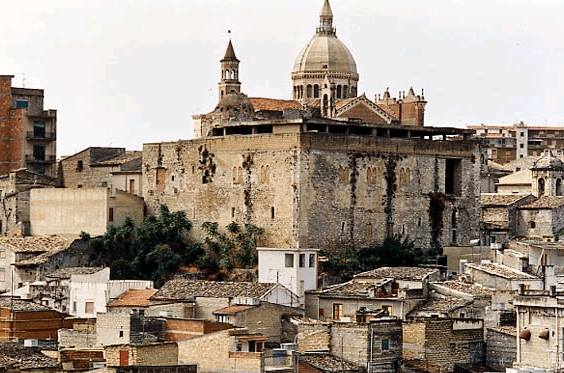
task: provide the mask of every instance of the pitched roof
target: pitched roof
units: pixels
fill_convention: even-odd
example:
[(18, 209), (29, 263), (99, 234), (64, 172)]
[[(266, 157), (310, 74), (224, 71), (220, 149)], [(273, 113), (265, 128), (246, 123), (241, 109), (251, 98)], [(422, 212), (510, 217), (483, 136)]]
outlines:
[(494, 293), (495, 290), (487, 288), (481, 285), (477, 284), (463, 282), (458, 280), (456, 281), (447, 281), (434, 284), (436, 285), (448, 288), (449, 289), (476, 296), (490, 295)]
[(230, 306), (223, 308), (217, 310), (212, 313), (215, 314), (225, 314), (232, 315), (237, 313), (243, 311), (254, 308), (257, 306), (243, 305), (233, 305), (235, 306)]
[(538, 277), (529, 274), (524, 272), (519, 271), (510, 267), (496, 263), (492, 263), (477, 265), (468, 263), (467, 266), (473, 268), (475, 268), (494, 275), (505, 278), (510, 279), (538, 279)]
[(53, 235), (51, 236), (39, 236), (4, 238), (0, 238), (0, 247), (3, 247), (14, 252), (23, 252), (38, 253), (50, 251), (59, 251), (69, 247), (73, 240), (67, 237)]
[(448, 313), (472, 303), (472, 301), (465, 300), (459, 298), (449, 297), (446, 299), (430, 299), (416, 307), (410, 314), (412, 316), (426, 316), (430, 314), (444, 313)]
[(360, 371), (361, 367), (352, 363), (345, 361), (340, 358), (330, 354), (326, 353), (305, 353), (300, 355), (300, 360), (305, 363), (324, 372), (329, 373), (335, 373), (345, 371)]
[(155, 289), (130, 289), (125, 292), (121, 294), (118, 298), (108, 303), (107, 307), (149, 307), (149, 298), (158, 291)]
[(482, 193), (480, 197), (480, 202), (483, 207), (504, 206), (508, 206), (530, 195), (528, 194), (508, 194), (486, 193)]
[(29, 312), (48, 311), (52, 311), (52, 309), (46, 306), (30, 301), (31, 300), (14, 299), (6, 297), (0, 297), (0, 307), (9, 309), (15, 312)]
[(268, 98), (254, 97), (249, 97), (249, 99), (254, 108), (255, 111), (261, 111), (265, 110), (270, 111), (282, 111), (285, 109), (302, 109), (302, 106), (299, 101), (295, 100), (289, 100)]
[(525, 170), (518, 171), (506, 176), (499, 178), (497, 185), (530, 185), (532, 182), (532, 171), (529, 169), (523, 169)]
[(564, 206), (564, 196), (542, 196), (537, 200), (529, 204), (519, 207), (519, 209), (551, 209), (557, 207)]
[(354, 276), (356, 278), (369, 278), (376, 279), (389, 278), (393, 278), (397, 280), (414, 281), (421, 281), (426, 277), (438, 271), (437, 269), (433, 268), (407, 267), (382, 267), (372, 270), (360, 273)]
[(259, 298), (263, 296), (277, 284), (270, 284), (247, 282), (221, 282), (211, 281), (189, 280), (182, 278), (176, 278), (164, 284), (150, 299), (185, 300), (193, 300), (197, 297), (231, 298), (238, 297), (246, 297)]
[(104, 268), (101, 267), (68, 267), (66, 268), (62, 268), (45, 276), (49, 278), (66, 279), (70, 279), (71, 275), (87, 275), (99, 272)]
[(142, 157), (142, 151), (125, 151), (125, 152), (117, 155), (109, 159), (98, 162), (93, 163), (89, 166), (108, 166), (119, 165), (130, 161), (134, 159)]

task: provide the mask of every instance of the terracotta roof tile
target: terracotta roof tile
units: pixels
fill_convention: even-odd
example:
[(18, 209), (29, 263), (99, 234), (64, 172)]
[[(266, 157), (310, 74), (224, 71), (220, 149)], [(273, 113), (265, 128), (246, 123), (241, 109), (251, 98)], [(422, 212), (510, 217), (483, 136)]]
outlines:
[(504, 195), (506, 194), (488, 193), (483, 193), (480, 197), (480, 201), (482, 206), (508, 206), (528, 196), (530, 194), (510, 194)]
[(239, 312), (254, 308), (257, 306), (241, 305), (233, 305), (235, 306), (230, 306), (223, 308), (217, 310), (212, 313), (216, 314), (235, 314)]
[(47, 311), (51, 311), (52, 309), (46, 306), (28, 300), (14, 299), (6, 297), (0, 297), (0, 307), (9, 309), (15, 312), (28, 312)]
[(359, 366), (349, 362), (345, 361), (340, 358), (330, 354), (324, 353), (306, 353), (300, 355), (300, 360), (309, 365), (313, 367), (321, 370), (328, 373), (338, 372), (347, 371), (360, 371), (362, 368)]
[(536, 201), (518, 208), (522, 209), (551, 209), (557, 207), (564, 206), (564, 196), (543, 196)]
[(208, 281), (188, 280), (184, 278), (176, 278), (164, 284), (150, 299), (185, 300), (193, 300), (197, 297), (214, 297), (223, 298), (244, 297), (259, 298), (264, 295), (276, 285), (272, 284), (245, 282), (224, 282)]
[(356, 99), (356, 97), (352, 97), (354, 98), (343, 99), (339, 100), (335, 105), (335, 109), (337, 110), (344, 106), (350, 102)]
[(0, 238), (0, 247), (3, 247), (14, 252), (34, 252), (38, 253), (50, 251), (59, 251), (69, 247), (73, 240), (62, 236), (33, 236), (35, 237), (11, 238)]
[(273, 111), (281, 111), (285, 109), (302, 109), (302, 105), (298, 101), (294, 100), (289, 100), (268, 98), (254, 97), (250, 97), (249, 99), (253, 106), (255, 111), (260, 111), (264, 110)]
[(107, 307), (149, 307), (149, 298), (158, 291), (155, 289), (130, 289), (125, 292), (121, 294), (118, 298), (108, 303)]
[(70, 279), (71, 275), (87, 275), (99, 272), (104, 268), (101, 267), (68, 267), (66, 268), (62, 268), (45, 276), (49, 278), (66, 279)]
[(373, 278), (377, 279), (386, 278), (393, 278), (399, 280), (414, 281), (418, 281), (422, 280), (427, 276), (438, 271), (437, 269), (431, 268), (409, 267), (382, 267), (376, 269), (360, 273), (354, 276), (356, 278)]

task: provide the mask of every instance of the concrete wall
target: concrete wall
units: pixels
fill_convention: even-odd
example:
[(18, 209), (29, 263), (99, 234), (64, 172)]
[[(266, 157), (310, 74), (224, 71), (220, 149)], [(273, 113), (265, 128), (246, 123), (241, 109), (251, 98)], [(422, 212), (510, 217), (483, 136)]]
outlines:
[[(155, 213), (161, 203), (167, 204), (172, 211), (184, 210), (193, 222), (195, 238), (202, 238), (201, 224), (206, 221), (216, 221), (223, 227), (232, 221), (257, 224), (266, 230), (259, 245), (267, 247), (309, 247), (336, 251), (347, 245), (361, 246), (382, 241), (387, 229), (397, 233), (409, 234), (418, 247), (428, 248), (433, 246), (450, 244), (453, 238), (462, 243), (478, 236), (479, 167), (477, 147), (473, 143), (429, 141), (402, 138), (398, 139), (307, 133), (282, 134), (240, 135), (156, 144), (144, 144), (143, 157), (143, 192), (149, 212)], [(457, 189), (453, 194), (445, 194), (445, 168), (447, 158), (458, 160)], [(454, 238), (450, 229), (454, 212), (457, 232)], [(272, 206), (275, 212), (272, 219)]]
[[(137, 197), (121, 191), (115, 191), (115, 195), (110, 195), (110, 190), (106, 188), (94, 188), (58, 189), (35, 189), (31, 191), (30, 201), (31, 235), (68, 234), (78, 235), (82, 232), (86, 232), (94, 236), (105, 234), (108, 224), (120, 224), (126, 216), (132, 217), (137, 224), (141, 223), (143, 216), (143, 201)], [(110, 220), (110, 208), (113, 208), (113, 221)]]

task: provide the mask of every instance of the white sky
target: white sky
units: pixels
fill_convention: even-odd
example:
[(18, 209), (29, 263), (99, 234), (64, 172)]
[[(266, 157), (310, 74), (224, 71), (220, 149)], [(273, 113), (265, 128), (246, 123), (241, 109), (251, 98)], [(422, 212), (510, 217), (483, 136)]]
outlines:
[[(141, 149), (143, 143), (192, 138), (192, 114), (210, 112), (217, 102), (217, 83), (220, 77), (219, 65), (228, 41), (227, 30), (231, 28), (234, 47), (239, 61), (242, 90), (250, 96), (291, 98), (291, 69), (298, 53), (314, 34), (322, 0), (59, 0), (26, 0), (3, 3), (0, 31), (4, 41), (4, 54), (0, 56), (1, 74), (14, 74), (13, 86), (21, 86), (24, 72), (27, 88), (44, 88), (46, 108), (58, 109), (58, 155), (72, 154), (89, 146), (123, 146), (129, 149)], [(564, 98), (558, 88), (564, 86), (564, 74), (558, 74), (564, 65), (564, 0), (412, 0), (390, 1), (360, 0), (331, 0), (337, 34), (354, 55), (360, 75), (359, 93), (365, 92), (369, 98), (389, 87), (393, 97), (412, 86), (418, 95), (424, 87), (427, 101), (426, 124), (434, 126), (464, 126), (470, 124), (512, 124), (520, 119), (531, 125), (564, 125)]]

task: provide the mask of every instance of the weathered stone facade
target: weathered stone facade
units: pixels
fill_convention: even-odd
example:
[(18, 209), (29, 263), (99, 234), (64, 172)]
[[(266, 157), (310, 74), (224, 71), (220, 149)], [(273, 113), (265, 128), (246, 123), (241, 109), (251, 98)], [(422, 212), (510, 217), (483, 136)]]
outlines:
[(505, 371), (506, 368), (512, 368), (516, 358), (517, 349), (516, 342), (516, 331), (514, 327), (507, 327), (503, 328), (487, 328), (486, 347), (486, 365), (496, 371)]
[(139, 344), (117, 345), (105, 346), (104, 351), (106, 359), (106, 366), (174, 366), (178, 365), (178, 347), (176, 343), (151, 343)]
[(379, 242), (388, 234), (397, 233), (409, 234), (418, 247), (426, 248), (459, 242), (468, 242), (477, 232), (477, 202), (479, 195), (479, 166), (476, 161), (477, 146), (470, 142), (437, 141), (409, 138), (394, 138), (297, 132), (218, 137), (175, 142), (144, 145), (143, 186), (145, 199), (149, 212), (156, 213), (159, 204), (165, 203), (172, 211), (183, 210), (194, 223), (195, 235), (201, 235), (200, 225), (205, 221), (217, 221), (223, 227), (233, 221), (261, 226), (266, 230), (261, 245), (272, 247), (311, 247), (336, 251), (344, 246), (362, 246)]
[(456, 320), (450, 319), (429, 318), (427, 319), (417, 319), (403, 324), (403, 358), (407, 360), (416, 360), (428, 362), (439, 366), (448, 372), (453, 372), (454, 363), (482, 364), (484, 359), (484, 338), (483, 321), (475, 319)]

